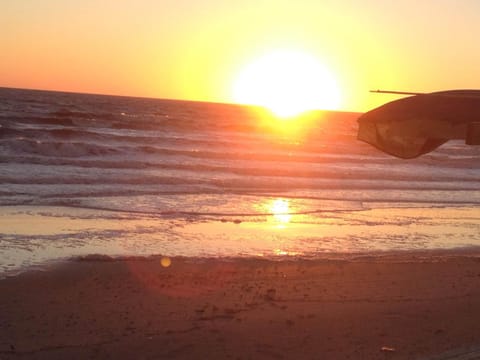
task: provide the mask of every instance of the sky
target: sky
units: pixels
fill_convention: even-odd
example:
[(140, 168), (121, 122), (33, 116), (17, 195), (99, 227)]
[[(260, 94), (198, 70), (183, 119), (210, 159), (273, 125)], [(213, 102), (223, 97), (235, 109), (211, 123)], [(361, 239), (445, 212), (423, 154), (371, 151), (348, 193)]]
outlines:
[(341, 94), (340, 109), (347, 111), (366, 111), (394, 98), (389, 95), (370, 94), (369, 89), (380, 89), (428, 92), (449, 89), (480, 88), (480, 47), (478, 43), (480, 31), (480, 1), (476, 0), (295, 0), (80, 0), (0, 0), (0, 86), (125, 95), (234, 103), (232, 88), (243, 70), (262, 56), (278, 49), (304, 53), (317, 59), (336, 80)]

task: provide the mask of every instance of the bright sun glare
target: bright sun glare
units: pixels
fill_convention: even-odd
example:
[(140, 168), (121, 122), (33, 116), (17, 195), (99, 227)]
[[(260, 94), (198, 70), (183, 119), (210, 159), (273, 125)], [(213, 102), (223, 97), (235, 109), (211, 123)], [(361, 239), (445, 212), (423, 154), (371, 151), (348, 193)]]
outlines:
[(315, 109), (336, 110), (340, 104), (340, 92), (335, 78), (331, 72), (313, 57), (305, 53), (292, 51), (277, 51), (268, 54), (258, 59), (249, 65), (242, 71), (234, 84), (233, 93), (234, 100), (239, 103), (264, 106), (280, 117), (291, 117), (306, 111)]
[(282, 223), (289, 223), (291, 218), (291, 217), (288, 200), (282, 199), (275, 199), (270, 205), (270, 209), (272, 212), (274, 218), (277, 222)]

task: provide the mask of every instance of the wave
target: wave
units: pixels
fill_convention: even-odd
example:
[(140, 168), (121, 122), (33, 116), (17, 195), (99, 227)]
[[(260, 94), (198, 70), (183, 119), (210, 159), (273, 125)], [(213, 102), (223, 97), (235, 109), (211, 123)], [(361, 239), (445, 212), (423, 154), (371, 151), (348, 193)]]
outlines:
[(320, 152), (333, 147), (337, 148), (346, 146), (350, 147), (353, 142), (352, 134), (348, 135), (347, 139), (340, 139), (337, 135), (334, 141), (318, 134), (315, 141), (304, 141), (300, 143), (292, 140), (287, 137), (280, 136), (267, 132), (240, 133), (236, 131), (231, 131), (215, 127), (201, 131), (184, 131), (176, 129), (168, 129), (162, 126), (157, 129), (145, 129), (143, 125), (134, 126), (140, 121), (136, 120), (127, 126), (114, 126), (114, 124), (105, 124), (101, 127), (99, 123), (81, 124), (68, 123), (60, 124), (53, 121), (45, 123), (31, 123), (19, 121), (8, 122), (0, 125), (0, 137), (8, 138), (9, 136), (42, 138), (53, 137), (70, 139), (76, 137), (80, 140), (88, 140), (99, 136), (106, 137), (111, 141), (142, 143), (180, 143), (184, 145), (230, 146), (234, 145), (245, 149), (255, 145), (267, 146), (272, 149), (293, 150), (301, 148), (309, 152), (313, 151)]
[[(437, 171), (435, 174), (418, 172), (414, 174), (408, 169), (393, 171), (386, 168), (378, 168), (373, 170), (363, 169), (354, 170), (355, 164), (344, 163), (341, 168), (338, 164), (331, 166), (318, 166), (311, 168), (306, 168), (298, 164), (287, 166), (277, 163), (270, 164), (253, 167), (251, 163), (245, 166), (239, 166), (233, 163), (226, 163), (222, 165), (214, 165), (198, 163), (184, 163), (180, 161), (164, 162), (145, 162), (132, 159), (106, 160), (70, 160), (52, 159), (46, 166), (40, 159), (23, 159), (23, 165), (41, 165), (49, 167), (47, 172), (29, 168), (29, 178), (31, 173), (49, 173), (54, 174), (53, 179), (68, 181), (68, 176), (73, 177), (80, 173), (85, 176), (90, 176), (95, 181), (104, 181), (104, 177), (100, 176), (96, 172), (89, 175), (80, 169), (97, 169), (102, 172), (109, 170), (109, 176), (119, 180), (110, 180), (110, 184), (131, 177), (132, 171), (143, 170), (142, 174), (136, 173), (133, 178), (137, 179), (139, 175), (144, 178), (150, 176), (149, 174), (166, 174), (170, 173), (178, 175), (180, 171), (184, 176), (193, 178), (204, 179), (217, 174), (227, 177), (231, 175), (242, 177), (247, 177), (247, 180), (263, 178), (286, 178), (293, 184), (296, 179), (360, 181), (378, 183), (380, 187), (388, 186), (388, 182), (396, 182), (398, 187), (411, 188), (420, 186), (433, 189), (450, 188), (466, 188), (477, 189), (480, 178), (480, 173), (457, 173)], [(20, 181), (17, 173), (10, 181)], [(7, 178), (0, 176), (3, 181), (8, 182)], [(4, 163), (6, 159), (0, 158), (0, 163)], [(462, 186), (458, 183), (462, 181)]]
[[(53, 138), (57, 139), (83, 141), (107, 141), (111, 143), (152, 144), (163, 144), (171, 146), (200, 147), (236, 147), (240, 149), (247, 149), (251, 147), (267, 147), (272, 150), (293, 151), (322, 152), (326, 150), (335, 148), (335, 152), (341, 152), (342, 148), (350, 147), (351, 141), (341, 141), (337, 138), (334, 143), (326, 139), (319, 138), (314, 143), (313, 141), (298, 143), (287, 138), (275, 136), (270, 133), (240, 133), (233, 131), (224, 131), (217, 128), (201, 131), (182, 131), (163, 128), (151, 130), (145, 130), (143, 125), (137, 129), (131, 129), (135, 126), (118, 127), (112, 126), (94, 126), (86, 124), (77, 126), (70, 124), (31, 124), (19, 122), (0, 125), (0, 138), (8, 139), (12, 137), (23, 138), (48, 139)], [(347, 153), (350, 149), (342, 152)]]
[(111, 113), (93, 112), (74, 110), (64, 108), (62, 109), (56, 110), (47, 114), (52, 118), (79, 118), (88, 119), (109, 120), (113, 120), (117, 117)]
[[(184, 137), (168, 136), (136, 136), (114, 135), (83, 130), (79, 131), (71, 129), (52, 129), (39, 131), (31, 129), (21, 130), (5, 128), (0, 134), (0, 144), (6, 151), (10, 150), (12, 155), (17, 153), (62, 157), (79, 156), (71, 148), (84, 149), (78, 151), (85, 155), (97, 153), (95, 149), (111, 149), (110, 153), (136, 154), (140, 156), (144, 154), (155, 154), (161, 156), (184, 156), (197, 158), (274, 161), (307, 162), (321, 162), (327, 160), (329, 156), (338, 156), (343, 154), (348, 157), (351, 150), (340, 147), (331, 152), (324, 148), (318, 150), (318, 152), (296, 146), (282, 144), (269, 146), (262, 142), (220, 141), (216, 139), (193, 139)], [(55, 148), (57, 152), (51, 153), (50, 148)], [(84, 151), (90, 147), (92, 151)]]
[[(187, 186), (182, 189), (178, 187), (172, 187), (170, 191), (154, 187), (142, 190), (136, 189), (125, 191), (99, 189), (99, 190), (83, 188), (81, 192), (44, 194), (44, 196), (24, 196), (24, 202), (13, 201), (7, 197), (0, 196), (0, 205), (58, 206), (143, 214), (153, 214), (165, 216), (186, 215), (193, 216), (197, 215), (202, 216), (245, 216), (272, 215), (272, 213), (253, 209), (258, 208), (257, 204), (264, 203), (270, 199), (291, 199), (292, 204), (300, 202), (299, 210), (294, 204), (290, 214), (316, 214), (340, 211), (366, 210), (372, 208), (409, 207), (426, 207), (430, 208), (455, 207), (475, 207), (480, 205), (480, 192), (441, 190), (434, 191), (416, 190), (412, 189), (397, 191), (390, 189), (349, 190), (337, 189), (311, 189), (309, 193), (297, 192), (293, 193), (286, 189), (247, 189), (231, 191), (227, 194), (218, 189), (214, 191), (191, 186)], [(306, 206), (305, 202), (311, 203)]]
[[(0, 157), (0, 163), (6, 164), (52, 166), (51, 173), (68, 173), (72, 167), (77, 169), (73, 172), (89, 175), (80, 169), (97, 169), (103, 172), (107, 170), (143, 170), (140, 176), (145, 176), (149, 173), (190, 172), (187, 176), (203, 178), (217, 174), (222, 174), (248, 177), (249, 182), (252, 177), (326, 179), (370, 180), (379, 182), (391, 180), (435, 183), (460, 181), (474, 183), (480, 181), (480, 170), (467, 168), (473, 162), (470, 158), (447, 160), (435, 163), (430, 160), (418, 163), (410, 163), (390, 161), (386, 159), (370, 159), (363, 157), (341, 157), (337, 154), (305, 155), (301, 154), (284, 153), (243, 153), (218, 150), (212, 151), (180, 150), (151, 146), (119, 146), (114, 144), (91, 142), (42, 141), (27, 139), (17, 139), (12, 141), (0, 141), (0, 147), (4, 155)], [(112, 176), (121, 178), (125, 174), (118, 172)], [(92, 177), (97, 177), (97, 173), (90, 173)], [(30, 173), (35, 170), (29, 169)]]
[(19, 115), (18, 113), (13, 115), (12, 114), (4, 115), (0, 115), (0, 120), (4, 126), (17, 124), (38, 125), (45, 125), (68, 126), (76, 126), (77, 122), (73, 119), (67, 118), (62, 118), (50, 117), (46, 115), (42, 116), (35, 115), (31, 115), (20, 113)]
[(71, 157), (94, 156), (121, 154), (121, 150), (109, 146), (92, 143), (78, 142), (48, 141), (36, 140), (28, 138), (18, 138), (12, 141), (4, 141), (0, 143), (0, 145), (3, 149), (3, 151), (12, 154), (16, 154), (20, 153), (27, 154), (32, 154), (53, 157)]
[(54, 195), (65, 198), (88, 194), (99, 197), (108, 194), (138, 194), (145, 193), (162, 194), (179, 192), (256, 193), (280, 192), (284, 194), (305, 191), (320, 192), (331, 188), (338, 197), (341, 189), (392, 191), (419, 189), (426, 192), (438, 191), (438, 201), (448, 197), (443, 191), (466, 190), (476, 199), (480, 174), (477, 164), (480, 151), (456, 142), (448, 143), (434, 152), (419, 159), (409, 162), (393, 159), (355, 140), (357, 114), (331, 113), (314, 122), (309, 132), (301, 140), (273, 131), (246, 108), (226, 105), (143, 99), (105, 97), (89, 95), (41, 93), (11, 97), (0, 106), (0, 182), (12, 191), (2, 191), (0, 197), (12, 199), (16, 196), (24, 201), (23, 195), (40, 198)]
[[(182, 173), (158, 175), (110, 172), (97, 172), (93, 174), (84, 174), (80, 171), (66, 173), (46, 173), (32, 172), (33, 176), (23, 171), (21, 175), (17, 173), (0, 176), (0, 181), (5, 190), (4, 195), (10, 197), (15, 194), (22, 195), (29, 194), (36, 197), (47, 196), (107, 196), (121, 196), (125, 194), (131, 195), (144, 193), (161, 194), (178, 192), (193, 193), (210, 193), (214, 192), (219, 194), (288, 192), (294, 194), (304, 191), (319, 192), (331, 190), (333, 197), (340, 199), (349, 191), (357, 191), (356, 196), (363, 198), (374, 196), (378, 193), (388, 191), (395, 193), (395, 197), (401, 197), (409, 191), (420, 191), (416, 196), (424, 197), (428, 194), (437, 194), (440, 202), (451, 197), (468, 195), (467, 200), (475, 202), (479, 201), (480, 191), (475, 182), (460, 182), (456, 181), (446, 182), (411, 181), (385, 180), (381, 182), (367, 179), (357, 179), (327, 178), (319, 179), (261, 176), (252, 177), (244, 176), (234, 176), (216, 177), (206, 174), (198, 176), (194, 173)], [(380, 196), (390, 198), (390, 194)]]
[(105, 134), (71, 127), (53, 128), (45, 128), (41, 129), (35, 128), (23, 128), (23, 129), (3, 127), (4, 128), (0, 128), (0, 139), (10, 139), (15, 138), (15, 140), (31, 139), (44, 140), (51, 138), (56, 138), (68, 141), (73, 139), (77, 140), (88, 139), (91, 141), (106, 141), (112, 137)]

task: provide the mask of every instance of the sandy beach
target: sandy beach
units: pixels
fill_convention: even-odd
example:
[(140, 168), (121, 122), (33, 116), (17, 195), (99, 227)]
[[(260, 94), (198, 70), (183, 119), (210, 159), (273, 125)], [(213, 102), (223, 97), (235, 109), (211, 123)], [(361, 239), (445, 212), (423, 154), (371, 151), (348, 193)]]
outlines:
[(0, 1), (0, 269), (0, 360), (168, 359), (287, 360), (480, 360), (480, 46), (480, 1), (308, 1), (147, 1)]
[(480, 254), (464, 253), (422, 254), (418, 253), (370, 257), (348, 260), (209, 260), (174, 258), (162, 262), (160, 258), (111, 261), (92, 258), (55, 265), (45, 271), (32, 271), (0, 281), (2, 300), (0, 304), (0, 359), (7, 359), (202, 359), (428, 359), (480, 345)]

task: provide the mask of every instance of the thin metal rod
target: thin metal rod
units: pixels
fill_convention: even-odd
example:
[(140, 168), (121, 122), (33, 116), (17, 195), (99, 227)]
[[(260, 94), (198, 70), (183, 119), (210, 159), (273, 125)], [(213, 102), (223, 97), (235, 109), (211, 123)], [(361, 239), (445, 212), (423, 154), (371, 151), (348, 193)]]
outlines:
[(393, 94), (404, 95), (421, 95), (426, 93), (414, 92), (397, 91), (383, 90), (370, 90), (370, 92), (375, 93)]

